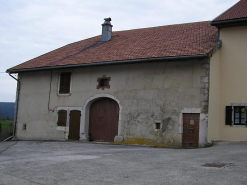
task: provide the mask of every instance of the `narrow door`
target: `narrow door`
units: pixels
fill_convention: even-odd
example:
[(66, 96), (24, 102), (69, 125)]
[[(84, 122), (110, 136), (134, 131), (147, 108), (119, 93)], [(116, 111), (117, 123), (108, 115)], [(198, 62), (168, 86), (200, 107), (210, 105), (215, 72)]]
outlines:
[(71, 112), (70, 110), (70, 114), (69, 129), (69, 134), (68, 138), (72, 140), (79, 140), (80, 124), (81, 111), (77, 110), (72, 110)]
[(185, 148), (198, 148), (199, 138), (199, 126), (200, 114), (196, 114), (195, 113), (191, 114), (183, 114), (183, 136), (182, 147)]
[(114, 100), (107, 98), (102, 98), (93, 102), (90, 108), (89, 127), (89, 140), (93, 141), (106, 142), (112, 142), (114, 141), (114, 137), (118, 134), (118, 128), (119, 112), (119, 108), (118, 104)]

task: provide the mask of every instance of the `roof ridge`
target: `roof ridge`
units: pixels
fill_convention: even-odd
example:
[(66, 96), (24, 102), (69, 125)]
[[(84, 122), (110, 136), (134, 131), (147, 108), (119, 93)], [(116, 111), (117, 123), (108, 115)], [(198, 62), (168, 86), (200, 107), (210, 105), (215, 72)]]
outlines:
[(126, 30), (112, 31), (114, 33), (120, 32), (131, 31), (139, 30), (148, 29), (155, 28), (164, 27), (171, 26), (184, 25), (191, 24), (200, 23), (209, 22), (210, 24), (210, 20), (206, 21), (204, 21), (190, 22), (184, 23), (172, 24), (160, 26), (147, 27), (143, 28), (138, 28)]

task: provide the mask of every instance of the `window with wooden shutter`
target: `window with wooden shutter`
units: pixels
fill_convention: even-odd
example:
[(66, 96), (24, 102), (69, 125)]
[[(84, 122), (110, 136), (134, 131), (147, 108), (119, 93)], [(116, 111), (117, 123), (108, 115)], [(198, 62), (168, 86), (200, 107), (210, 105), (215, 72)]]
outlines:
[(59, 94), (66, 94), (70, 93), (71, 76), (71, 72), (62, 72), (64, 73), (60, 73), (60, 83), (59, 90)]
[(232, 125), (232, 106), (226, 106), (226, 111), (225, 124), (228, 125)]
[(65, 110), (59, 110), (58, 113), (58, 119), (57, 126), (66, 126), (67, 118), (67, 111)]

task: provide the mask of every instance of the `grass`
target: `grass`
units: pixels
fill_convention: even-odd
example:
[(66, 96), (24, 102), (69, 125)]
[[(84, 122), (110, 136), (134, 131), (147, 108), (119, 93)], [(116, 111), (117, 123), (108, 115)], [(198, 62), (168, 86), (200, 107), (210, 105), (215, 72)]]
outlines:
[(0, 119), (0, 121), (2, 124), (3, 126), (3, 124), (7, 125), (12, 124), (15, 122), (11, 120), (6, 120)]
[(13, 126), (14, 121), (10, 120), (6, 120), (0, 119), (1, 127), (2, 125), (2, 130), (5, 128)]
[(13, 125), (14, 121), (10, 120), (6, 120), (0, 119), (1, 127), (0, 137), (0, 141), (5, 139), (13, 134)]

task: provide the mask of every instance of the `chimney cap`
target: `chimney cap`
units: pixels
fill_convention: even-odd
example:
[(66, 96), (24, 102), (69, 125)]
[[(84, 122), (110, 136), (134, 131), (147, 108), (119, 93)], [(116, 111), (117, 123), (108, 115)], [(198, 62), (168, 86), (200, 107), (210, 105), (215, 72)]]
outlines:
[(111, 20), (110, 16), (109, 18), (104, 18), (105, 21), (102, 25), (102, 26), (107, 25), (111, 26), (112, 28), (113, 26), (112, 27), (110, 20), (111, 22)]
[(109, 18), (104, 18), (105, 21), (111, 21), (111, 20), (110, 16)]

